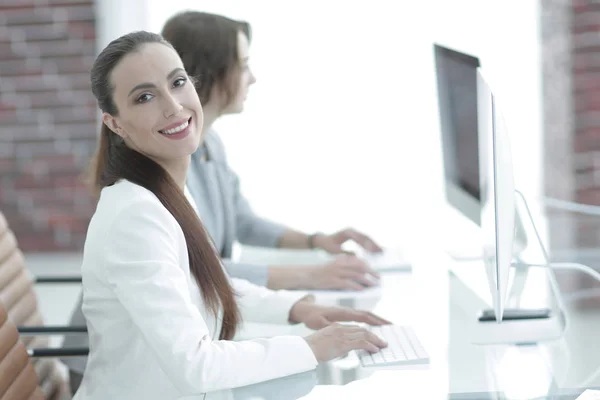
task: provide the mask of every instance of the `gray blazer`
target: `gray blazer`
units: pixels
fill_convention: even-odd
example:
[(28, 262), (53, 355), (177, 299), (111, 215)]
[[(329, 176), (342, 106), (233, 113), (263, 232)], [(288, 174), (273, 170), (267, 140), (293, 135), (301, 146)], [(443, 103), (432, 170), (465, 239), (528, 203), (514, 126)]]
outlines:
[(206, 229), (213, 240), (219, 252), (230, 275), (236, 277), (246, 279), (256, 284), (265, 286), (267, 281), (267, 266), (232, 263), (230, 259), (233, 244), (236, 240), (243, 244), (265, 247), (277, 247), (279, 239), (287, 229), (284, 225), (274, 223), (256, 215), (243, 195), (240, 190), (239, 178), (232, 170), (228, 164), (223, 144), (215, 132), (211, 131), (205, 136), (204, 145), (192, 157), (188, 175), (187, 184), (189, 190), (196, 203), (200, 217)]
[[(202, 146), (192, 157), (187, 182), (188, 188), (197, 206), (199, 215), (205, 228), (223, 259), (224, 265), (231, 276), (248, 280), (258, 285), (266, 286), (268, 274), (268, 267), (264, 265), (255, 265), (234, 263), (230, 260), (233, 243), (237, 240), (244, 244), (267, 247), (276, 247), (281, 236), (287, 228), (264, 219), (254, 214), (249, 204), (241, 193), (238, 176), (232, 171), (227, 162), (224, 146), (216, 133), (211, 131), (207, 135)], [(84, 347), (89, 346), (87, 334), (72, 334), (65, 336), (64, 347)], [(61, 360), (73, 371), (83, 374), (86, 363), (86, 357), (70, 357)], [(71, 325), (86, 325), (86, 321), (81, 309), (82, 303), (82, 293), (71, 317)]]

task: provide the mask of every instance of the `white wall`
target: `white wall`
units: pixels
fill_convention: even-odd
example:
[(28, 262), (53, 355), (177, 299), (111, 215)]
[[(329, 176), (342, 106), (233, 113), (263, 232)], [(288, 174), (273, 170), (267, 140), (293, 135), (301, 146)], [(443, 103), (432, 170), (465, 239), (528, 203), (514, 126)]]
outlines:
[(146, 0), (148, 29), (159, 31), (165, 19), (180, 9), (200, 9), (246, 19), (253, 25), (254, 35), (251, 51), (251, 64), (258, 79), (249, 96), (245, 113), (219, 121), (218, 127), (227, 146), (230, 161), (241, 177), (245, 193), (259, 213), (308, 231), (331, 230), (350, 224), (368, 231), (385, 243), (394, 243), (399, 228), (420, 231), (436, 226), (435, 222), (423, 224), (424, 220), (436, 216), (443, 206), (441, 159), (432, 46), (433, 41), (479, 56), (485, 71), (503, 105), (503, 110), (512, 139), (517, 186), (533, 199), (541, 193), (540, 73), (537, 0), (449, 0), (395, 2), (384, 0), (361, 2), (304, 0), (291, 2), (226, 0), (195, 1), (189, 0)]
[(98, 34), (97, 46), (99, 51), (105, 47), (111, 41), (119, 36), (135, 30), (144, 30), (149, 29), (149, 16), (148, 11), (149, 5), (146, 0), (130, 0), (126, 1), (118, 0), (99, 0), (95, 2), (96, 6)]

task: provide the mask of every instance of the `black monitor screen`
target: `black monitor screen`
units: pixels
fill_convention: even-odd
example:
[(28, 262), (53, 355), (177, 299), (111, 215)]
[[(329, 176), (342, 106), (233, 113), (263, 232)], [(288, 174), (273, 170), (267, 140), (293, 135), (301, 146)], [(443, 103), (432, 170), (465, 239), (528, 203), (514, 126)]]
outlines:
[(476, 58), (435, 44), (435, 54), (443, 150), (444, 160), (445, 178), (452, 182), (477, 200), (481, 201), (479, 174), (478, 137), (477, 77), (476, 73), (480, 63)]

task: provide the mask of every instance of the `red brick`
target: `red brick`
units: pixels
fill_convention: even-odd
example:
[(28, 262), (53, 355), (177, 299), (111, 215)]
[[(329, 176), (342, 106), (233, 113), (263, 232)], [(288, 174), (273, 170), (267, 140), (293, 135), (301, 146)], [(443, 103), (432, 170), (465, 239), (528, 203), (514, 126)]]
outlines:
[(41, 112), (46, 113), (50, 113), (53, 117), (54, 121), (69, 121), (68, 115), (74, 113), (81, 114), (85, 114), (89, 120), (91, 118), (95, 118), (97, 109), (95, 102), (88, 98), (88, 101), (82, 104), (72, 105), (64, 105), (56, 107), (30, 108), (31, 114), (36, 114)]
[(61, 245), (55, 242), (53, 232), (49, 230), (50, 231), (43, 231), (36, 234), (30, 234), (26, 236), (21, 240), (19, 240), (19, 245), (22, 250), (27, 249), (27, 253), (34, 253), (39, 252), (43, 253), (52, 252), (81, 251), (81, 246), (73, 243), (66, 245)]
[(600, 33), (596, 31), (591, 32), (585, 32), (572, 35), (572, 39), (573, 47), (576, 51), (596, 51), (596, 49), (600, 48)]
[(600, 31), (600, 10), (590, 10), (592, 11), (574, 13), (572, 21), (572, 32), (576, 34), (579, 33), (591, 31)]
[(80, 5), (84, 5), (93, 6), (94, 2), (94, 0), (47, 0), (47, 1), (49, 5), (54, 7), (59, 6)]
[(3, 175), (15, 170), (16, 170), (16, 162), (14, 156), (9, 156), (11, 157), (0, 157), (0, 175)]
[(14, 54), (12, 44), (10, 43), (0, 43), (0, 60), (10, 60), (18, 58), (19, 56)]
[(90, 99), (87, 101), (93, 101), (93, 96), (89, 90), (75, 90), (69, 92), (69, 96), (57, 94), (57, 91), (49, 91), (36, 93), (35, 96), (29, 96), (28, 99), (31, 103), (31, 108), (38, 108), (57, 107), (72, 106), (75, 101), (74, 99)]
[(83, 122), (88, 122), (96, 117), (96, 112), (89, 107), (62, 107), (60, 108), (49, 108), (45, 110), (20, 109), (19, 111), (11, 110), (0, 110), (0, 126), (7, 127), (13, 125), (28, 126), (40, 124), (44, 123), (65, 124)]
[(66, 5), (62, 7), (51, 7), (54, 9), (60, 8), (62, 13), (63, 11), (66, 15), (66, 21), (84, 21), (93, 22), (95, 19), (94, 11), (94, 7), (87, 3), (82, 5)]
[(23, 25), (48, 24), (53, 23), (53, 17), (52, 10), (42, 7), (36, 7), (33, 9), (28, 8), (18, 9), (11, 9), (3, 10), (1, 14), (4, 20), (4, 24), (8, 27)]
[[(52, 136), (51, 138), (38, 138), (34, 140), (23, 141), (15, 143), (16, 149), (15, 154), (27, 154), (36, 157), (52, 155), (58, 153), (55, 144), (55, 140)], [(78, 146), (82, 146), (86, 148), (94, 148), (96, 144), (96, 139), (94, 135), (90, 137), (78, 138), (71, 138), (69, 141), (73, 147)]]
[(98, 130), (96, 122), (92, 121), (93, 122), (82, 123), (60, 124), (55, 124), (55, 132), (60, 132), (61, 136), (66, 137), (70, 139), (79, 138), (91, 138), (95, 137)]
[(596, 136), (580, 135), (575, 135), (573, 142), (573, 146), (574, 152), (578, 153), (590, 151), (600, 151), (600, 137)]
[(36, 75), (7, 77), (3, 79), (3, 84), (7, 86), (4, 87), (9, 87), (13, 88), (20, 93), (27, 92), (33, 92), (50, 90), (56, 88), (56, 82), (42, 75), (38, 74)]
[(575, 97), (575, 112), (578, 114), (587, 111), (600, 111), (600, 89), (598, 90), (589, 90), (582, 92), (577, 93), (574, 97)]
[(11, 37), (10, 32), (9, 30), (0, 30), (0, 43), (8, 43), (11, 41)]
[(591, 71), (600, 71), (600, 54), (592, 52), (576, 52), (573, 57), (573, 69), (575, 73)]
[(11, 124), (16, 123), (20, 120), (19, 119), (15, 110), (0, 110), (0, 126), (2, 126), (6, 124)]
[(16, 107), (14, 105), (10, 104), (8, 104), (0, 102), (0, 111), (15, 111), (16, 109)]
[(582, 91), (591, 90), (596, 90), (600, 89), (600, 71), (592, 71), (594, 72), (578, 73), (574, 74), (574, 92), (577, 93)]
[(15, 60), (0, 60), (0, 70), (3, 77), (8, 77), (16, 75), (22, 75), (20, 76), (31, 75), (36, 75), (42, 73), (41, 67), (29, 65), (21, 59)]
[(61, 74), (87, 74), (89, 80), (89, 74), (96, 56), (92, 55), (87, 55), (79, 54), (72, 56), (45, 56), (40, 58), (46, 68), (52, 67), (53, 72)]
[(32, 10), (36, 4), (36, 0), (3, 0), (0, 4), (0, 12), (11, 10)]
[(28, 42), (57, 40), (61, 39), (66, 41), (69, 37), (68, 31), (62, 25), (53, 23), (32, 25), (26, 27), (22, 26), (18, 27), (20, 34), (19, 36), (22, 41)]
[(592, 110), (588, 111), (583, 111), (576, 113), (575, 118), (575, 129), (578, 131), (592, 128), (600, 126), (600, 112)]
[(586, 53), (597, 54), (600, 50), (600, 39), (598, 43), (593, 43), (583, 44), (582, 47), (576, 49), (576, 53)]
[(40, 133), (37, 124), (32, 123), (30, 124), (17, 124), (9, 125), (7, 124), (2, 127), (3, 137), (4, 140), (9, 140), (15, 142), (23, 140), (28, 140), (35, 139), (40, 137)]
[(36, 42), (27, 42), (28, 49), (38, 56), (43, 57), (49, 56), (53, 57), (60, 56), (66, 56), (95, 55), (95, 40), (52, 40), (54, 41)]
[(23, 193), (28, 190), (33, 189), (41, 188), (46, 189), (53, 189), (53, 181), (46, 177), (41, 178), (37, 178), (33, 176), (27, 175), (22, 175), (17, 176), (14, 183), (14, 189), (19, 192)]
[(600, 205), (600, 188), (590, 188), (588, 189), (580, 190), (576, 191), (575, 197), (577, 201), (586, 204), (596, 205)]
[(579, 13), (583, 13), (600, 10), (600, 5), (597, 1), (589, 0), (572, 0), (573, 10), (575, 14)]
[(66, 227), (78, 227), (81, 225), (81, 221), (79, 217), (73, 215), (69, 208), (63, 209), (49, 209), (49, 215), (48, 222), (51, 227), (59, 226)]
[(587, 137), (596, 139), (600, 139), (600, 127), (588, 127), (588, 128), (576, 130), (576, 137)]
[(21, 76), (5, 77), (2, 82), (8, 87), (12, 87), (21, 94), (25, 94), (31, 92), (43, 92), (53, 90), (69, 90), (73, 89), (78, 90), (91, 90), (89, 74), (61, 74), (57, 75), (53, 74)]
[(93, 23), (89, 22), (74, 21), (68, 23), (68, 30), (70, 35), (85, 39), (96, 39), (96, 31), (95, 27)]

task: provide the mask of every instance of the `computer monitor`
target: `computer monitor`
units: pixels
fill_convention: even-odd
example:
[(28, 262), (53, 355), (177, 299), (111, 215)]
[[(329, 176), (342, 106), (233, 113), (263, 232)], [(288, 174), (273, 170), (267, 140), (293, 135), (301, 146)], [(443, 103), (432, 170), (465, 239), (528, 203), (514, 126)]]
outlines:
[(448, 203), (459, 211), (476, 224), (480, 226), (481, 200), (478, 151), (479, 152), (478, 138), (477, 93), (477, 70), (480, 65), (479, 59), (473, 56), (455, 51), (436, 44), (434, 46), (437, 80), (440, 124), (441, 128), (445, 185), (445, 193)]
[(480, 70), (476, 71), (479, 159), (479, 178), (481, 213), (481, 230), (483, 241), (483, 260), (492, 298), (494, 314), (497, 322), (502, 321), (508, 289), (510, 272), (513, 259), (513, 244), (515, 236), (515, 217), (516, 213), (515, 196), (515, 189), (510, 144), (504, 120), (496, 103), (495, 97)]
[(557, 308), (553, 310), (547, 307), (531, 309), (506, 307), (509, 285), (515, 285), (516, 279), (510, 284), (509, 279), (513, 266), (515, 236), (516, 196), (510, 141), (505, 123), (497, 100), (480, 70), (477, 70), (478, 125), (481, 205), (481, 225), (484, 242), (483, 249), (483, 260), (492, 297), (494, 319), (498, 324), (490, 325), (492, 318), (479, 318), (479, 322), (472, 331), (472, 341), (480, 344), (529, 343), (556, 339), (561, 337), (567, 325), (566, 316), (560, 300), (560, 295), (552, 267), (545, 270), (557, 301)]
[(512, 171), (512, 160), (504, 123), (495, 105), (495, 98), (480, 69), (481, 64), (477, 57), (434, 44), (437, 77), (439, 108), (444, 164), (445, 190), (448, 203), (480, 227), (478, 244), (480, 256), (484, 263), (496, 320), (502, 320), (513, 253), (513, 247), (515, 218), (514, 183)]
[[(486, 278), (472, 280), (470, 272), (458, 274), (460, 279), (469, 281), (468, 286), (475, 284), (477, 292), (487, 282), (491, 296), (492, 309), (486, 318), (479, 318), (472, 330), (472, 341), (479, 344), (524, 343), (560, 337), (565, 327), (565, 314), (561, 311), (546, 313), (538, 310), (507, 308), (506, 304), (513, 259), (525, 245), (525, 232), (516, 209), (514, 180), (509, 136), (496, 97), (485, 79), (478, 58), (435, 44), (435, 51), (438, 88), (447, 198), (449, 204), (478, 225), (481, 248), (479, 262), (468, 264), (478, 272), (484, 270)], [(473, 201), (470, 206), (478, 208), (479, 216), (463, 202), (464, 198)], [(458, 192), (461, 197), (452, 196)], [(491, 321), (499, 322), (491, 325)]]
[[(443, 154), (444, 182), (445, 193), (448, 204), (479, 228), (482, 224), (482, 205), (480, 145), (480, 119), (479, 114), (480, 100), (478, 96), (478, 77), (481, 73), (481, 64), (479, 58), (438, 44), (434, 44), (434, 56), (436, 69), (440, 128)], [(516, 231), (514, 252), (519, 253), (526, 247), (527, 236), (518, 214), (515, 214)], [(477, 243), (477, 252), (483, 243)], [(466, 257), (473, 257), (472, 253)]]

